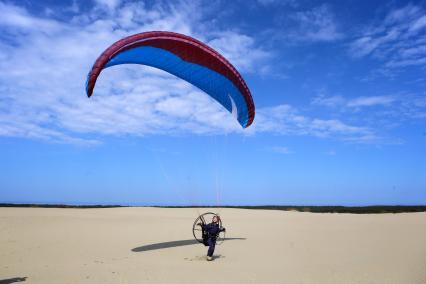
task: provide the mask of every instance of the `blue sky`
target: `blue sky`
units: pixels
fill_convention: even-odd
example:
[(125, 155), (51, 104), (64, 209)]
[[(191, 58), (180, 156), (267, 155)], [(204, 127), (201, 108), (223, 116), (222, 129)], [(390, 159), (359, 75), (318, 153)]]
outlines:
[[(0, 202), (94, 204), (169, 205), (205, 205), (306, 204), (315, 205), (426, 204), (426, 1), (276, 1), (272, 0), (242, 1), (142, 1), (99, 0), (95, 1), (0, 1)], [(124, 36), (151, 30), (165, 30), (188, 34), (214, 47), (233, 63), (242, 74), (251, 90), (257, 110), (253, 126), (243, 130), (229, 113), (198, 89), (162, 71), (142, 66), (119, 66), (105, 70), (99, 79), (93, 97), (89, 100), (85, 94), (86, 75), (97, 56), (108, 46)]]

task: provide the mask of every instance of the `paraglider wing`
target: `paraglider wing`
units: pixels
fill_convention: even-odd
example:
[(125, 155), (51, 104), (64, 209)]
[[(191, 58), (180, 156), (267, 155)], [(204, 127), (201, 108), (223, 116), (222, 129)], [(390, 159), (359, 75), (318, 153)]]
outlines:
[(234, 114), (242, 127), (246, 128), (252, 124), (255, 113), (255, 109), (251, 93), (244, 80), (234, 66), (215, 50), (203, 43), (191, 37), (173, 32), (158, 31), (140, 33), (119, 40), (104, 51), (96, 61), (88, 75), (86, 90), (88, 97), (92, 95), (97, 79), (103, 69), (120, 64), (140, 64), (155, 67), (163, 70), (187, 81), (205, 92), (217, 101), (230, 112)]

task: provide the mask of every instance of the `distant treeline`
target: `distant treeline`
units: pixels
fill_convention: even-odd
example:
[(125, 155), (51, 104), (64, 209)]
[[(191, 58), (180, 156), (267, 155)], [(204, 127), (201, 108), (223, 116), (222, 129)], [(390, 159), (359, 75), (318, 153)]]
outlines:
[(0, 203), (0, 207), (20, 207), (43, 208), (79, 208), (83, 209), (92, 208), (104, 208), (127, 207), (146, 207), (169, 208), (225, 208), (248, 209), (273, 210), (294, 211), (300, 212), (323, 213), (341, 213), (364, 214), (393, 213), (425, 212), (426, 212), (426, 205), (420, 205), (407, 206), (397, 205), (385, 205), (363, 206), (305, 206), (277, 205), (249, 206), (133, 206), (111, 205), (75, 205), (53, 204), (20, 204)]
[(411, 206), (393, 205), (385, 205), (363, 206), (293, 206), (287, 205), (283, 206), (269, 205), (265, 205), (263, 206), (157, 206), (164, 208), (187, 208), (191, 207), (198, 208), (226, 208), (249, 209), (274, 210), (293, 211), (301, 212), (322, 213), (341, 213), (364, 214), (392, 213), (426, 212), (426, 206), (422, 205)]
[(127, 206), (115, 205), (75, 205), (55, 204), (20, 204), (4, 203), (0, 203), (0, 207), (20, 207), (41, 208), (83, 208), (81, 209), (88, 208), (110, 208), (121, 207), (125, 207)]

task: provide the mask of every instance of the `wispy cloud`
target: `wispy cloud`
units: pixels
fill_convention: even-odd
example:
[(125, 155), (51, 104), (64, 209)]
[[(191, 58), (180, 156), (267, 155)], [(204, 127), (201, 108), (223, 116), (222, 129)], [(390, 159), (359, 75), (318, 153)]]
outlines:
[(384, 63), (382, 68), (397, 68), (413, 66), (423, 66), (426, 62), (426, 39), (424, 33), (426, 26), (426, 20), (425, 11), (422, 7), (411, 4), (405, 5), (407, 6), (392, 10), (380, 21), (364, 28), (356, 39), (350, 44), (349, 49), (350, 54), (356, 58), (371, 57)]
[(330, 107), (335, 107), (356, 108), (378, 106), (388, 106), (397, 101), (399, 99), (395, 96), (386, 95), (382, 96), (363, 96), (352, 98), (345, 98), (339, 95), (333, 96), (328, 96), (321, 94), (315, 97), (314, 97), (311, 103), (314, 105)]
[(276, 153), (284, 155), (292, 154), (293, 153), (288, 147), (280, 146), (275, 146), (268, 148), (268, 150), (273, 152)]
[(313, 98), (311, 104), (320, 106), (333, 107), (342, 106), (347, 104), (347, 102), (345, 98), (339, 95), (333, 96), (327, 96), (321, 93)]
[(359, 97), (348, 101), (347, 104), (348, 107), (367, 107), (371, 106), (384, 105), (384, 106), (389, 105), (395, 101), (396, 101), (396, 98), (392, 96), (362, 96), (364, 97)]
[(328, 5), (324, 4), (310, 10), (297, 12), (291, 16), (296, 24), (296, 28), (294, 33), (292, 33), (292, 37), (299, 40), (306, 41), (322, 41), (326, 42), (330, 41), (334, 41), (341, 38), (342, 34), (338, 31), (338, 27), (336, 22), (335, 17), (331, 9)]
[[(268, 59), (271, 59), (272, 53), (256, 47), (256, 42), (252, 37), (232, 31), (228, 31), (224, 32), (220, 32), (214, 33), (214, 38), (208, 44), (220, 52), (240, 70), (252, 72), (259, 68), (259, 63)], [(261, 67), (266, 68), (271, 65)]]
[(12, 27), (16, 32), (29, 31), (36, 31), (49, 32), (58, 31), (60, 28), (60, 24), (53, 20), (39, 18), (31, 15), (24, 9), (17, 6), (6, 4), (0, 1), (0, 13), (3, 15), (0, 19), (0, 26)]
[(297, 0), (257, 0), (258, 3), (265, 6), (273, 6), (271, 5), (280, 6), (287, 5), (293, 7), (297, 7), (299, 4)]
[[(364, 139), (370, 140), (379, 138), (377, 136), (388, 136), (386, 135), (379, 135), (376, 133), (384, 133), (386, 129), (393, 129), (398, 126), (408, 122), (413, 123), (422, 123), (426, 117), (426, 99), (423, 95), (419, 95), (407, 93), (401, 93), (393, 95), (373, 96), (361, 96), (353, 98), (346, 98), (342, 96), (327, 96), (322, 93), (312, 100), (312, 106), (317, 107), (326, 108), (325, 111), (333, 113), (334, 117), (339, 118), (344, 117), (346, 120), (363, 125), (367, 125), (369, 129), (374, 130), (370, 133), (374, 135), (372, 138), (368, 135), (364, 136)], [(381, 138), (377, 139), (387, 144), (400, 144), (402, 139), (392, 138)], [(345, 139), (345, 141), (352, 141), (352, 138)], [(361, 142), (357, 138), (356, 142)]]
[(274, 107), (259, 109), (256, 120), (252, 127), (246, 132), (267, 132), (285, 135), (310, 136), (321, 138), (331, 138), (346, 141), (365, 143), (373, 143), (378, 142), (379, 138), (373, 130), (369, 128), (360, 126), (350, 125), (338, 119), (321, 119), (304, 115), (294, 108), (289, 105), (279, 105)]
[(341, 111), (358, 111), (361, 109), (370, 109), (374, 107), (376, 113), (382, 113), (394, 116), (416, 118), (420, 118), (424, 116), (420, 114), (426, 114), (426, 99), (421, 95), (408, 94), (404, 93), (392, 95), (372, 96), (362, 96), (351, 98), (346, 98), (340, 95), (334, 96), (328, 96), (322, 93), (312, 99), (311, 105), (333, 108), (337, 108)]
[(95, 1), (98, 5), (106, 7), (108, 10), (115, 11), (115, 9), (119, 6), (122, 1), (120, 0), (95, 0)]

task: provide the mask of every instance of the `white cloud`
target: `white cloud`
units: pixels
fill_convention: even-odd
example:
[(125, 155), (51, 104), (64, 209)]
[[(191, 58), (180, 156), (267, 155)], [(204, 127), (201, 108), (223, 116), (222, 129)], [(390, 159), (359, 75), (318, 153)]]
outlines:
[(413, 22), (409, 29), (410, 32), (417, 32), (422, 29), (426, 27), (426, 15), (424, 15)]
[(208, 44), (223, 54), (238, 70), (249, 71), (253, 72), (259, 68), (261, 62), (271, 58), (271, 53), (256, 47), (256, 43), (253, 38), (246, 35), (237, 33), (232, 31), (228, 31), (224, 32), (219, 32), (214, 34), (214, 38), (208, 42)]
[(379, 137), (370, 128), (351, 125), (347, 124), (340, 120), (334, 119), (322, 119), (314, 118), (300, 114), (300, 112), (294, 108), (288, 105), (279, 105), (274, 107), (265, 108), (258, 110), (255, 122), (247, 131), (248, 133), (265, 132), (274, 133), (284, 135), (311, 136), (321, 138), (331, 138), (354, 142), (359, 141), (362, 143), (372, 143), (377, 142)]
[(364, 36), (358, 39), (352, 43), (351, 48), (351, 52), (353, 56), (358, 57), (362, 57), (370, 54), (378, 48), (384, 44), (390, 43), (398, 38), (400, 34), (398, 30), (390, 30), (383, 35), (377, 36)]
[(418, 66), (422, 66), (426, 65), (426, 57), (422, 57), (424, 58), (408, 59), (404, 59), (392, 60), (386, 63), (386, 67), (394, 68), (401, 67)]
[[(361, 96), (353, 98), (345, 98), (341, 96), (328, 96), (321, 94), (313, 99), (311, 104), (314, 106), (319, 106), (333, 109), (333, 115), (338, 118), (343, 117), (348, 120), (364, 125), (368, 125), (370, 129), (377, 129), (377, 131), (394, 128), (399, 125), (408, 121), (414, 122), (417, 120), (422, 120), (426, 118), (426, 101), (425, 96), (420, 94), (416, 95), (407, 93), (399, 93), (401, 94), (377, 96)], [(373, 136), (366, 135), (363, 139), (370, 140), (378, 135), (372, 132)], [(395, 139), (390, 139), (385, 143), (394, 143)], [(343, 139), (347, 141), (351, 141), (351, 139)], [(326, 112), (331, 111), (326, 109)]]
[(421, 11), (420, 7), (410, 4), (406, 5), (406, 6), (396, 9), (393, 10), (388, 13), (384, 21), (385, 24), (392, 24), (402, 22), (407, 20), (418, 15)]
[(288, 147), (281, 146), (272, 146), (274, 147), (270, 147), (269, 150), (276, 153), (280, 154), (289, 155), (287, 154), (291, 154), (294, 153), (287, 148)]
[(366, 96), (362, 97), (359, 97), (348, 101), (347, 104), (348, 107), (365, 107), (381, 105), (389, 105), (397, 100), (396, 99), (396, 98), (392, 96)]
[(395, 96), (363, 96), (352, 98), (345, 98), (342, 96), (328, 96), (321, 94), (313, 98), (311, 103), (314, 105), (330, 107), (358, 108), (362, 107), (383, 106), (389, 106), (393, 103), (397, 102), (398, 98)]
[(426, 45), (421, 45), (414, 47), (401, 50), (400, 49), (400, 54), (402, 58), (414, 58), (426, 55)]
[(59, 143), (65, 143), (89, 146), (96, 145), (101, 143), (95, 139), (91, 139), (81, 138), (75, 136), (71, 136), (63, 132), (63, 130), (59, 131), (54, 129), (54, 127), (46, 127), (46, 125), (41, 124), (37, 121), (33, 122), (26, 119), (25, 114), (22, 114), (22, 117), (18, 117), (15, 115), (7, 116), (9, 115), (0, 114), (0, 136), (25, 138), (49, 141)]
[(370, 133), (372, 131), (364, 127), (361, 127), (348, 125), (339, 120), (334, 119), (326, 120), (319, 119), (315, 119), (311, 121), (311, 129), (317, 136), (324, 137), (337, 134), (352, 136), (354, 135), (356, 136), (360, 135), (364, 136)]
[(59, 25), (56, 21), (43, 19), (31, 16), (25, 9), (12, 5), (10, 5), (0, 2), (0, 14), (2, 15), (0, 18), (0, 26), (6, 26), (14, 29), (17, 31), (25, 30), (30, 31), (34, 31), (47, 32), (58, 31)]
[[(207, 42), (223, 52), (232, 63), (245, 72), (253, 71), (255, 66), (260, 69), (271, 64), (272, 55), (256, 43), (254, 38), (235, 31), (210, 29), (192, 17), (193, 9), (187, 2), (181, 10), (176, 4), (172, 6), (159, 4), (150, 9), (146, 8), (143, 3), (109, 2), (105, 5), (114, 16), (108, 15), (100, 17), (96, 11), (97, 7), (84, 14), (80, 14), (65, 22), (34, 16), (22, 8), (0, 2), (0, 11), (9, 13), (8, 18), (0, 20), (0, 30), (15, 35), (13, 41), (0, 39), (0, 135), (88, 145), (99, 143), (93, 135), (130, 135), (173, 134), (192, 133), (206, 135), (214, 133), (271, 133), (279, 135), (303, 135), (364, 142), (376, 140), (374, 132), (369, 128), (351, 125), (336, 119), (321, 119), (304, 115), (288, 104), (258, 109), (254, 125), (244, 132), (232, 116), (208, 96), (181, 80), (164, 72), (141, 66), (122, 66), (106, 69), (99, 78), (94, 96), (88, 100), (85, 94), (85, 77), (94, 60), (105, 48), (123, 36), (147, 30), (169, 30), (190, 34)], [(302, 21), (312, 18), (319, 29), (322, 23), (329, 23), (318, 18), (325, 8), (321, 8), (318, 15), (300, 14)], [(200, 25), (204, 36), (198, 36)]]
[(334, 107), (357, 108), (363, 107), (382, 106), (388, 106), (394, 103), (398, 100), (396, 96), (389, 96), (391, 95), (383, 96), (363, 96), (352, 98), (345, 98), (342, 96), (328, 96), (321, 94), (312, 99), (312, 104), (315, 105), (330, 107)]
[(258, 3), (264, 6), (277, 5), (287, 5), (293, 7), (297, 7), (299, 4), (297, 0), (257, 0)]
[[(97, 12), (98, 6), (84, 14), (80, 14), (65, 22), (32, 15), (23, 8), (0, 2), (0, 12), (6, 16), (0, 18), (0, 30), (5, 33), (14, 34), (13, 41), (0, 39), (0, 135), (23, 137), (80, 144), (85, 141), (89, 144), (96, 143), (91, 138), (83, 138), (95, 134), (118, 135), (127, 134), (136, 135), (182, 133), (194, 133), (205, 134), (241, 131), (240, 126), (223, 108), (199, 90), (169, 74), (152, 68), (140, 66), (122, 66), (105, 70), (100, 77), (93, 97), (89, 100), (85, 95), (84, 85), (86, 75), (97, 56), (109, 45), (118, 39), (126, 35), (148, 30), (168, 30), (189, 34), (198, 38), (197, 29), (200, 25), (194, 22), (192, 6), (187, 3), (180, 9), (177, 3), (170, 5), (157, 4), (151, 9), (147, 9), (143, 3), (121, 3), (117, 1), (103, 1), (100, 5), (107, 8), (113, 16), (100, 16)], [(250, 70), (256, 61), (267, 59), (268, 53), (255, 45), (253, 39), (246, 35), (228, 31), (211, 29), (200, 39), (212, 42), (224, 51), (231, 61), (243, 70)], [(77, 11), (78, 7), (73, 3), (72, 10)]]
[(73, 13), (78, 13), (80, 10), (80, 8), (77, 2), (77, 0), (73, 0), (72, 4), (68, 7), (65, 8), (65, 11), (69, 11)]
[[(377, 112), (380, 108), (387, 113), (395, 114), (399, 112), (399, 116), (410, 116), (407, 114), (414, 113), (420, 114), (426, 112), (426, 100), (423, 95), (417, 95), (400, 93), (402, 94), (375, 96), (362, 96), (351, 98), (345, 98), (342, 96), (328, 96), (321, 94), (313, 98), (311, 105), (322, 106), (333, 108), (338, 108), (342, 111), (349, 111), (354, 110), (356, 111), (363, 108), (367, 108), (376, 107)], [(415, 118), (413, 115), (411, 118)]]
[[(424, 47), (426, 38), (422, 32), (426, 25), (425, 9), (409, 4), (401, 8), (390, 11), (385, 18), (380, 21), (364, 28), (359, 35), (349, 46), (349, 52), (354, 58), (371, 57), (384, 62), (384, 69), (392, 69), (413, 66), (421, 66), (425, 64), (425, 59), (426, 53)], [(389, 74), (389, 70), (384, 72)]]
[(297, 26), (296, 31), (292, 35), (292, 37), (299, 40), (314, 41), (334, 41), (341, 38), (342, 34), (338, 30), (334, 15), (328, 5), (324, 4), (307, 11), (299, 12), (295, 13), (292, 17), (296, 22)]
[(341, 96), (325, 96), (324, 94), (320, 94), (313, 99), (311, 103), (314, 105), (325, 106), (330, 107), (334, 107), (341, 106), (346, 104), (346, 99)]
[(110, 10), (113, 11), (120, 5), (121, 1), (122, 0), (95, 0), (99, 6), (104, 6)]

